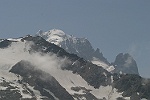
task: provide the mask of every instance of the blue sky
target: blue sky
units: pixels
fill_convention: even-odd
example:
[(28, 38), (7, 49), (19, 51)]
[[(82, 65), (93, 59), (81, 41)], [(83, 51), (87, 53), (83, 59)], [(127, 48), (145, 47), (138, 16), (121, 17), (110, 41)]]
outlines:
[(131, 53), (137, 62), (139, 68), (140, 74), (144, 77), (150, 77), (150, 45), (150, 0), (0, 0), (0, 38), (18, 37), (23, 36), (27, 34), (31, 34), (33, 35), (40, 29), (47, 31), (54, 28), (63, 30), (65, 33), (73, 35), (77, 37), (87, 37), (92, 44), (94, 48), (98, 47), (107, 59), (111, 62), (113, 62), (117, 54), (122, 52), (126, 53), (127, 52)]

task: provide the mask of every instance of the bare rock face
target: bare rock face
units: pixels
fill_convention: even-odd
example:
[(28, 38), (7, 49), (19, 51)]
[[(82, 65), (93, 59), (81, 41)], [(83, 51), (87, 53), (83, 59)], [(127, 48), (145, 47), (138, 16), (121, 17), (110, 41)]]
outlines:
[(130, 54), (126, 53), (126, 54), (121, 53), (117, 55), (114, 63), (113, 64), (115, 68), (114, 72), (117, 73), (121, 73), (134, 74), (138, 74), (139, 76), (138, 68), (136, 62)]

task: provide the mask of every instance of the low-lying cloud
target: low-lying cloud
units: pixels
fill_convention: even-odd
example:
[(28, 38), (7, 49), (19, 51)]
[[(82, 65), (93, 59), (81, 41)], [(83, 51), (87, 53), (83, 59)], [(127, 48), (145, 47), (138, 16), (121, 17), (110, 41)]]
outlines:
[(36, 66), (36, 68), (40, 69), (48, 73), (53, 72), (55, 72), (55, 70), (60, 69), (62, 67), (64, 67), (69, 60), (66, 58), (61, 58), (56, 56), (58, 55), (50, 53), (46, 54), (45, 54), (38, 52), (30, 54), (29, 51), (32, 45), (34, 45), (33, 42), (15, 42), (13, 43), (9, 47), (4, 49), (0, 49), (0, 56), (1, 54), (0, 61), (0, 69), (2, 70), (6, 69), (4, 70), (10, 70), (12, 66), (13, 66), (17, 63), (22, 60), (28, 61), (29, 62), (35, 66)]
[(128, 57), (126, 61), (124, 62), (127, 62), (123, 65), (126, 67), (130, 67), (133, 61), (133, 58), (132, 57)]

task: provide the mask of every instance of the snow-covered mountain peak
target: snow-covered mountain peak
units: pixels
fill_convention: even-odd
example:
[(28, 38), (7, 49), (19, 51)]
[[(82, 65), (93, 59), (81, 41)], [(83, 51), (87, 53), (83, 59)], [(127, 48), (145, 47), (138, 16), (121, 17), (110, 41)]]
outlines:
[(82, 43), (90, 42), (86, 39), (88, 38), (78, 38), (72, 35), (67, 34), (63, 31), (58, 29), (53, 29), (46, 32), (41, 31), (43, 30), (39, 30), (36, 35), (43, 37), (45, 40), (51, 43), (53, 43), (60, 46), (61, 47), (62, 42), (67, 41), (69, 41), (73, 43), (77, 43), (79, 41)]
[(72, 36), (66, 34), (61, 30), (57, 29), (53, 29), (51, 30), (50, 30), (46, 32), (44, 32), (41, 30), (38, 31), (37, 34), (38, 35), (42, 37), (48, 41), (49, 42), (53, 43), (57, 45), (61, 45), (59, 44), (63, 41), (66, 41), (68, 39), (72, 37)]
[(41, 31), (43, 30), (39, 30), (37, 33), (37, 35), (42, 37), (47, 41), (51, 43), (55, 43), (53, 44), (57, 45), (65, 50), (70, 53), (77, 54), (78, 56), (90, 61), (93, 61), (93, 57), (98, 58), (96, 59), (100, 59), (98, 61), (102, 62), (106, 65), (109, 66), (109, 63), (106, 58), (104, 58), (102, 53), (100, 53), (99, 49), (95, 50), (94, 49), (91, 44), (88, 40), (87, 38), (82, 38), (74, 37), (73, 35), (69, 35), (65, 33), (61, 30), (57, 29), (53, 29), (46, 32)]
[(53, 30), (49, 30), (48, 32), (43, 33), (43, 35), (50, 35), (48, 36), (52, 35), (50, 36), (55, 35), (62, 36), (63, 37), (67, 35), (61, 30), (57, 29), (51, 29)]
[[(57, 29), (53, 29), (46, 32), (43, 32), (41, 29), (37, 34), (37, 35), (42, 37), (47, 41), (56, 45), (57, 45), (65, 50), (70, 53), (77, 54), (78, 56), (83, 58), (87, 60), (92, 62), (92, 63), (102, 67), (108, 71), (111, 72), (115, 72), (119, 73), (120, 71), (124, 72), (123, 69), (124, 70), (128, 70), (124, 73), (127, 73), (130, 71), (127, 71), (133, 68), (133, 70), (138, 70), (136, 66), (136, 62), (134, 61), (132, 57), (126, 54), (125, 55), (121, 54), (116, 58), (119, 58), (115, 61), (116, 63), (110, 66), (110, 64), (107, 60), (103, 55), (101, 51), (97, 48), (96, 50), (92, 47), (91, 43), (85, 38), (81, 38), (75, 37), (71, 35), (69, 35), (65, 33), (61, 30)], [(118, 59), (121, 59), (121, 63), (123, 60), (124, 62), (120, 64), (120, 60)], [(137, 71), (135, 72), (137, 72), (136, 74), (139, 72)], [(117, 67), (114, 66), (117, 65)], [(125, 67), (126, 65), (127, 67), (127, 68)], [(130, 72), (133, 73), (133, 71)], [(133, 65), (135, 66), (130, 66)]]

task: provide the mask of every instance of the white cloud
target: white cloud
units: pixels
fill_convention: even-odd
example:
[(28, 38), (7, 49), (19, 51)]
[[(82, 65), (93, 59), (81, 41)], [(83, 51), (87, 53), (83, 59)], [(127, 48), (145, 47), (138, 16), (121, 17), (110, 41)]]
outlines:
[(134, 43), (133, 43), (129, 46), (128, 53), (132, 55), (132, 56), (136, 56), (136, 58), (138, 54), (139, 56), (139, 45)]
[(133, 59), (132, 57), (128, 57), (126, 61), (124, 62), (127, 62), (123, 65), (126, 67), (130, 67), (131, 64)]
[(22, 60), (25, 60), (31, 62), (36, 66), (38, 67), (36, 68), (42, 69), (44, 71), (48, 72), (49, 70), (53, 70), (54, 72), (55, 68), (60, 68), (64, 66), (65, 66), (66, 61), (67, 62), (68, 62), (70, 61), (65, 58), (61, 58), (56, 56), (58, 55), (50, 53), (48, 54), (43, 54), (38, 52), (30, 54), (29, 51), (32, 44), (33, 46), (33, 43), (32, 42), (28, 42), (24, 41), (25, 42), (16, 42), (12, 43), (9, 47), (4, 49), (0, 49), (0, 69), (4, 70), (5, 67), (5, 70), (10, 70), (12, 66), (16, 64), (18, 62)]

